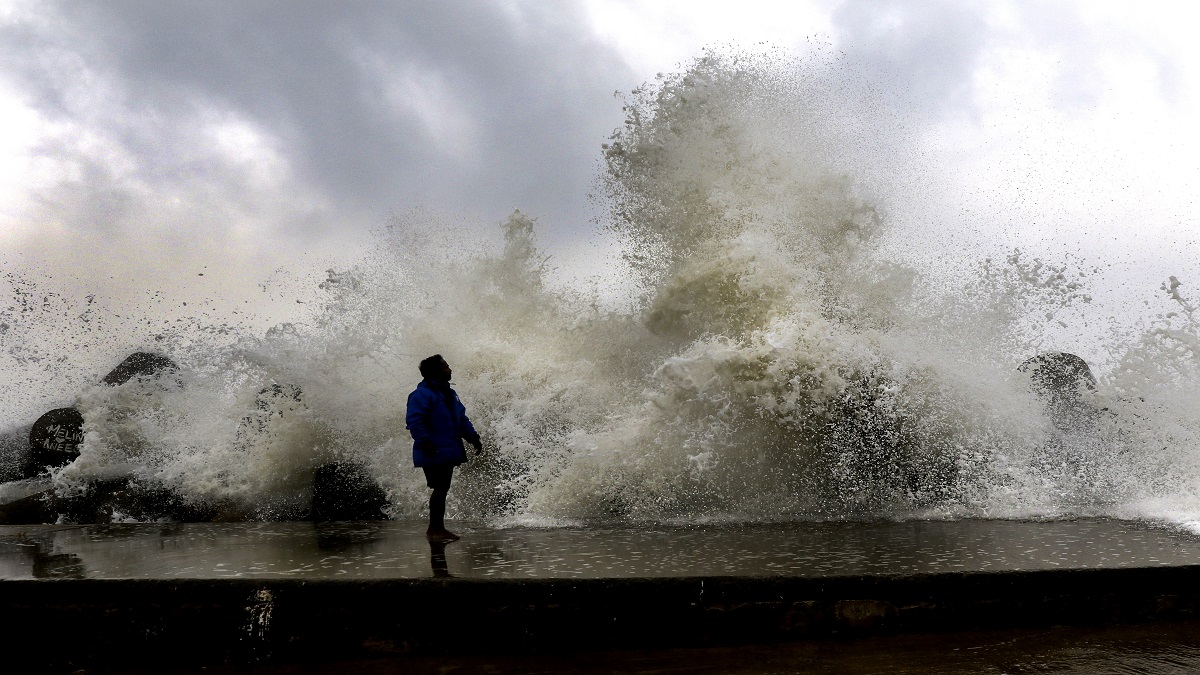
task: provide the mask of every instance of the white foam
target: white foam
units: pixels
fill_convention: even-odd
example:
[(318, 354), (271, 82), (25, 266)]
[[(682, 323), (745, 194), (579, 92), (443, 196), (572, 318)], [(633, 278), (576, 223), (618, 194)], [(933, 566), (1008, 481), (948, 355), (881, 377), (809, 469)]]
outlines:
[[(1199, 334), (1184, 293), (1174, 279), (1162, 296), (1179, 310), (1148, 329), (1119, 336), (1090, 404), (1104, 411), (1094, 429), (1066, 434), (1057, 431), (1015, 367), (1030, 355), (1053, 348), (1059, 317), (1088, 300), (1087, 279), (1066, 266), (1013, 255), (965, 269), (948, 289), (892, 259), (879, 244), (890, 223), (853, 177), (863, 153), (852, 123), (856, 106), (825, 66), (711, 56), (634, 94), (627, 124), (608, 145), (602, 187), (627, 258), (608, 287), (635, 289), (623, 303), (551, 286), (552, 270), (537, 245), (534, 222), (518, 212), (502, 224), (503, 243), (472, 239), (442, 219), (411, 212), (378, 234), (376, 250), (352, 269), (332, 271), (322, 285), (327, 299), (308, 319), (255, 336), (176, 342), (183, 386), (155, 381), (86, 389), (79, 399), (88, 434), (79, 461), (55, 475), (60, 487), (128, 473), (160, 481), (190, 500), (218, 504), (230, 515), (267, 519), (288, 517), (307, 503), (313, 468), (338, 458), (364, 462), (388, 490), (397, 518), (420, 515), (428, 492), (414, 469), (402, 416), (420, 358), (438, 352), (453, 365), (458, 389), (489, 448), (456, 474), (449, 515), (525, 527), (557, 526), (611, 518), (665, 522), (723, 522), (860, 517), (1058, 517), (1078, 513), (1194, 522), (1200, 514), (1200, 427)], [(264, 394), (276, 385), (299, 396)]]

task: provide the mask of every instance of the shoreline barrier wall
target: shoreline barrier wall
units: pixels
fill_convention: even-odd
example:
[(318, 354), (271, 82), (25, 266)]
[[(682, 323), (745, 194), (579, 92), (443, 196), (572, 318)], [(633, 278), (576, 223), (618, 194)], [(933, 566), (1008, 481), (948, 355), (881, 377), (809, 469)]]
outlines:
[(50, 667), (280, 663), (404, 654), (551, 653), (569, 651), (772, 643), (885, 634), (1123, 623), (1195, 618), (1200, 612), (1200, 566), (1189, 566), (819, 577), (696, 577), (593, 579), (390, 579), (359, 581), (282, 579), (222, 579), (0, 580), (0, 611), (7, 617), (6, 644)]

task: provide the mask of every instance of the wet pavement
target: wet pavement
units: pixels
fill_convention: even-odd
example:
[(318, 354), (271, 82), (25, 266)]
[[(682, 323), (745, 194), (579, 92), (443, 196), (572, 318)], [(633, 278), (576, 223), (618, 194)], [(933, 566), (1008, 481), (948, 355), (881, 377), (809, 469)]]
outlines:
[(0, 612), (11, 620), (4, 636), (40, 671), (292, 673), (357, 672), (841, 672), (958, 673), (1093, 672), (1099, 663), (1116, 667), (1102, 672), (1194, 672), (1200, 665), (1200, 536), (1149, 524), (1100, 519), (1048, 521), (937, 521), (539, 528), (472, 525), (457, 528), (463, 540), (443, 546), (426, 542), (421, 522), (53, 525), (0, 527)]
[(353, 523), (196, 523), (65, 526), (0, 526), (0, 579), (72, 578), (77, 579), (416, 579), (430, 576), (472, 579), (612, 579), (704, 577), (825, 577), (1086, 569), (1122, 569), (1200, 565), (1200, 537), (1147, 524), (1103, 519), (1048, 521), (985, 520), (677, 526), (623, 526), (550, 529), (469, 525), (458, 528), (462, 541), (432, 546), (424, 539), (422, 523), (397, 521)]

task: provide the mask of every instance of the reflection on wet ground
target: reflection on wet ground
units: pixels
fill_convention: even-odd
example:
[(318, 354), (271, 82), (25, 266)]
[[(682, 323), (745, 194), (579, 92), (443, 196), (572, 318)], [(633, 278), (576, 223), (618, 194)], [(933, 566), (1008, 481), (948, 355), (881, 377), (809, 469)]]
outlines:
[(676, 577), (683, 576), (823, 576), (1194, 565), (1200, 563), (1200, 537), (1138, 523), (1100, 519), (1061, 521), (998, 521), (988, 520), (678, 526), (622, 526), (554, 529), (462, 527), (462, 541), (431, 546), (423, 537), (423, 522), (309, 523), (193, 523), (72, 526), (0, 526), (0, 579), (57, 578), (413, 578), (434, 576), (483, 579)]

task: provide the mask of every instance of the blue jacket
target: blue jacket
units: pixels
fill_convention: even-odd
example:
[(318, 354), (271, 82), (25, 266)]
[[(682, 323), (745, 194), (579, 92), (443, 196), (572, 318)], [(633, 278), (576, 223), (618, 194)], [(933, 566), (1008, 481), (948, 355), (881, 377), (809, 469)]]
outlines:
[(422, 380), (408, 398), (406, 416), (406, 426), (414, 440), (413, 453), (414, 466), (458, 465), (466, 461), (467, 457), (461, 439), (478, 439), (478, 435), (466, 414), (465, 408), (454, 391), (447, 386), (444, 391), (449, 393), (450, 402), (427, 380)]

